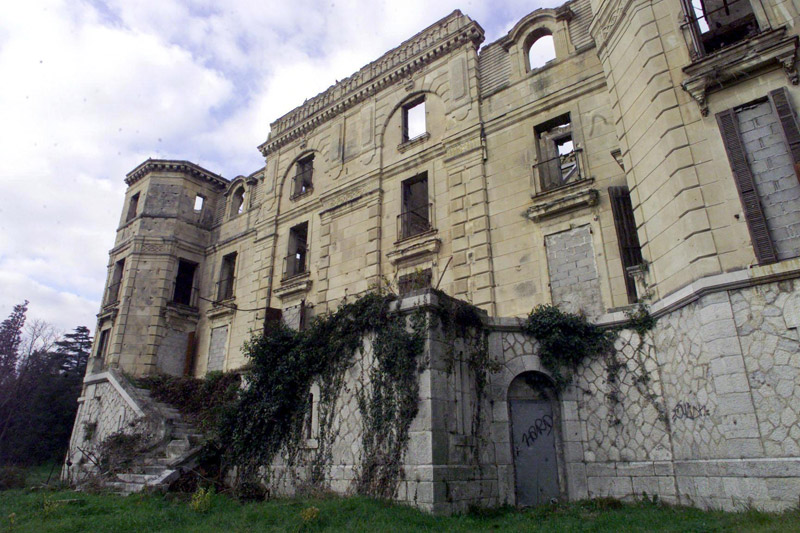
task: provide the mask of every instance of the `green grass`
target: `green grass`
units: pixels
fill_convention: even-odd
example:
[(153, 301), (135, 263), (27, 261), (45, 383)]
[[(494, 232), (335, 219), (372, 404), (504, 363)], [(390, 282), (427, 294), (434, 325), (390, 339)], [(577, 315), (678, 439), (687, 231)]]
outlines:
[[(777, 515), (750, 510), (740, 513), (710, 512), (689, 508), (663, 506), (647, 502), (622, 505), (615, 501), (587, 501), (522, 511), (505, 509), (448, 517), (435, 517), (405, 506), (358, 497), (313, 499), (289, 499), (242, 504), (224, 495), (212, 495), (210, 510), (204, 513), (192, 509), (189, 495), (135, 495), (124, 497), (106, 494), (88, 494), (69, 491), (35, 490), (0, 491), (0, 532), (110, 532), (139, 531), (187, 532), (326, 531), (374, 531), (389, 532), (422, 531), (559, 531), (686, 531), (701, 532), (724, 531), (800, 531), (800, 512), (794, 510)], [(310, 506), (318, 509), (317, 517), (304, 522)]]

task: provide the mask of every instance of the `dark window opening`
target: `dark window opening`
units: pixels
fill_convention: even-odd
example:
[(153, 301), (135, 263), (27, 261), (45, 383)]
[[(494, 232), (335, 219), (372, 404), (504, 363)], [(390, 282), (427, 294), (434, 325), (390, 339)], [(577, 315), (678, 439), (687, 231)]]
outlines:
[(688, 29), (694, 43), (696, 55), (701, 56), (709, 54), (759, 33), (759, 26), (751, 4), (749, 0), (682, 0), (684, 10), (687, 16)]
[(110, 332), (110, 328), (101, 331), (100, 336), (98, 340), (96, 353), (94, 357), (104, 358), (106, 354), (109, 336)]
[(129, 205), (126, 217), (126, 222), (128, 222), (135, 218), (137, 214), (139, 198), (140, 198), (140, 193), (135, 193), (130, 199)]
[(189, 261), (179, 260), (176, 278), (174, 283), (173, 302), (184, 305), (190, 306), (194, 306), (193, 298), (194, 296), (194, 280), (197, 264)]
[(123, 273), (126, 260), (122, 259), (116, 262), (110, 283), (108, 288), (106, 300), (106, 305), (116, 304), (119, 300), (119, 295), (122, 282)]
[(284, 278), (290, 277), (307, 272), (307, 250), (308, 228), (308, 222), (305, 222), (290, 229), (288, 254), (285, 260)]
[(296, 165), (296, 174), (294, 178), (292, 198), (299, 196), (311, 191), (313, 188), (313, 166), (314, 156), (312, 155), (298, 161)]
[(540, 125), (535, 128), (535, 134), (537, 143), (538, 161), (536, 167), (538, 171), (541, 189), (544, 191), (556, 188), (581, 179), (578, 156), (574, 144), (569, 112)]
[(426, 119), (425, 98), (420, 98), (408, 104), (404, 105), (402, 109), (403, 131), (403, 141), (407, 141), (412, 140), (423, 135), (427, 132)]
[(636, 303), (638, 298), (635, 281), (628, 269), (641, 265), (643, 261), (640, 244), (637, 233), (630, 193), (627, 187), (609, 187), (609, 194), (616, 231), (618, 239), (618, 243), (626, 288), (629, 303)]
[(307, 410), (305, 415), (304, 426), (304, 433), (306, 439), (313, 439), (313, 421), (314, 401), (314, 397), (313, 393), (309, 393), (308, 398), (308, 405)]
[(399, 239), (405, 239), (431, 230), (430, 205), (428, 201), (428, 184), (427, 173), (423, 173), (402, 182), (402, 209), (399, 218)]
[(432, 273), (430, 268), (399, 276), (398, 287), (399, 296), (403, 297), (412, 294), (413, 292), (427, 289), (432, 286)]
[(223, 257), (218, 285), (218, 301), (225, 300), (233, 298), (234, 293), (235, 270), (237, 255), (236, 251)]

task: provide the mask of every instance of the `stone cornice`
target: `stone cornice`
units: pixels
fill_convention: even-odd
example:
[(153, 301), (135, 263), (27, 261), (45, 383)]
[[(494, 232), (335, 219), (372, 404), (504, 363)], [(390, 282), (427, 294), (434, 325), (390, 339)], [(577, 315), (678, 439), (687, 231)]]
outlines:
[(338, 83), (272, 123), (269, 139), (258, 147), (265, 157), (334, 117), (402, 79), (408, 77), (451, 51), (471, 42), (476, 47), (484, 40), (484, 30), (476, 23), (457, 10), (437, 22), (361, 69), (357, 73)]
[(126, 175), (125, 182), (129, 187), (151, 172), (177, 172), (200, 178), (210, 182), (215, 185), (221, 187), (228, 187), (228, 180), (197, 165), (188, 161), (176, 160), (148, 159)]

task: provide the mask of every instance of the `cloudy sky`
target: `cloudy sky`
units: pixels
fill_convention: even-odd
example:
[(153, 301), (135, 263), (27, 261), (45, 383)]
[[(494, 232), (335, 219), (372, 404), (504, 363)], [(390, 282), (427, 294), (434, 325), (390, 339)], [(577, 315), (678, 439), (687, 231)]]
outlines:
[(486, 44), (504, 35), (520, 18), (538, 7), (559, 6), (561, 0), (446, 0), (358, 1), (258, 0), (30, 0), (6, 3), (0, 22), (0, 258), (0, 320), (7, 317), (15, 303), (30, 299), (28, 317), (48, 320), (64, 331), (83, 324), (93, 329), (106, 276), (106, 264), (122, 206), (125, 174), (148, 157), (190, 160), (229, 179), (258, 169), (264, 163), (256, 147), (268, 137), (269, 123), (457, 8), (479, 22), (486, 31)]

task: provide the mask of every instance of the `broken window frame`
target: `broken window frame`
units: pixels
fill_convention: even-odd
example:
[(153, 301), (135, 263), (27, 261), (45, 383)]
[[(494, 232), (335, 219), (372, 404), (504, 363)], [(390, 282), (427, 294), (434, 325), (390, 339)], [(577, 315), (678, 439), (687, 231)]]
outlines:
[(140, 191), (131, 196), (129, 203), (125, 222), (127, 223), (133, 220), (137, 215), (139, 199), (140, 199)]
[(237, 252), (233, 252), (223, 256), (220, 271), (220, 276), (217, 285), (217, 301), (222, 301), (232, 299), (234, 298), (234, 294), (235, 274), (237, 258)]
[(197, 289), (194, 285), (198, 264), (194, 262), (183, 259), (179, 259), (175, 279), (173, 282), (172, 303), (192, 307), (196, 307), (196, 295)]
[[(681, 0), (681, 4), (684, 14), (684, 21), (681, 26), (685, 36), (687, 32), (690, 38), (686, 41), (693, 59), (699, 59), (736, 44), (756, 35), (768, 28), (766, 21), (760, 19), (755, 3), (756, 1), (763, 12), (762, 0), (719, 0), (722, 6), (708, 11), (704, 8), (706, 0)], [(730, 13), (730, 7), (734, 4), (748, 4), (751, 12), (728, 24), (736, 26), (725, 30), (721, 28), (712, 28), (714, 22), (708, 19), (710, 15), (723, 11)], [(708, 29), (703, 31), (703, 26)]]
[(119, 301), (119, 297), (121, 290), (125, 265), (125, 258), (122, 258), (115, 263), (113, 272), (109, 284), (106, 295), (106, 299), (105, 306), (116, 305)]
[[(425, 96), (421, 96), (410, 101), (402, 106), (402, 142), (409, 142), (424, 137), (428, 132), (426, 101)], [(424, 124), (423, 132), (414, 132), (416, 135), (410, 135), (410, 128), (412, 121), (412, 111), (422, 105), (421, 111)]]
[(427, 172), (423, 172), (405, 180), (401, 184), (401, 213), (398, 217), (398, 240), (404, 240), (432, 230), (432, 205), (429, 201), (428, 180)]
[(304, 274), (308, 272), (308, 234), (309, 224), (307, 221), (290, 228), (287, 255), (284, 260), (284, 279)]
[(101, 329), (98, 339), (95, 355), (96, 358), (100, 358), (104, 359), (107, 351), (111, 330), (110, 326), (109, 328)]
[(293, 199), (304, 195), (313, 191), (313, 169), (314, 155), (312, 154), (298, 160), (296, 164), (296, 172), (293, 181), (292, 193), (290, 198)]
[[(536, 126), (534, 130), (537, 154), (537, 162), (534, 166), (534, 171), (537, 176), (538, 188), (542, 193), (582, 180), (582, 174), (580, 164), (580, 149), (576, 147), (576, 141), (570, 113), (568, 112)], [(560, 153), (559, 147), (567, 142), (572, 142), (572, 150), (564, 154)]]

